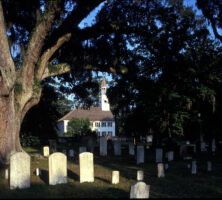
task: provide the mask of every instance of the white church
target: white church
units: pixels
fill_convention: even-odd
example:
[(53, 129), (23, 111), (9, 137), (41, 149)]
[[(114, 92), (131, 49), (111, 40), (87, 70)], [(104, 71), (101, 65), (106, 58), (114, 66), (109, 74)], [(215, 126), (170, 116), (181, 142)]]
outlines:
[(88, 109), (78, 108), (71, 111), (67, 114), (57, 121), (58, 131), (58, 136), (62, 136), (63, 132), (67, 132), (68, 122), (73, 118), (78, 118), (89, 119), (91, 123), (91, 130), (96, 131), (97, 135), (100, 136), (115, 136), (115, 122), (114, 117), (110, 109), (110, 105), (107, 97), (106, 94), (107, 87), (106, 82), (104, 76), (101, 85), (101, 95), (99, 99), (99, 107), (91, 107)]

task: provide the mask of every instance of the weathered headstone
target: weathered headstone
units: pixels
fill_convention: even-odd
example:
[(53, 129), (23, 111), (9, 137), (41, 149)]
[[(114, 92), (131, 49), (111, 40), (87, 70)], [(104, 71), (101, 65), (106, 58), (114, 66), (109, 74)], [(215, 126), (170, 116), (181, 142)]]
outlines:
[(201, 152), (206, 152), (207, 151), (206, 146), (206, 144), (203, 138), (203, 136), (201, 133), (200, 140), (200, 146)]
[(133, 143), (129, 143), (129, 155), (135, 155), (134, 144)]
[(118, 184), (119, 182), (119, 171), (112, 171), (112, 184)]
[(137, 181), (143, 181), (144, 177), (144, 172), (142, 170), (138, 170), (137, 173)]
[(173, 161), (174, 159), (174, 152), (173, 151), (169, 151), (168, 154), (168, 161)]
[(147, 135), (146, 138), (146, 142), (148, 143), (153, 141), (153, 136), (151, 135)]
[(121, 141), (117, 140), (115, 141), (114, 142), (114, 155), (120, 156), (121, 154)]
[(79, 154), (79, 158), (80, 172), (80, 183), (87, 182), (94, 182), (94, 167), (93, 154), (88, 152), (84, 152), (84, 153)]
[(56, 146), (56, 140), (54, 139), (49, 139), (49, 143), (50, 153), (55, 153), (57, 151)]
[(40, 176), (41, 174), (41, 169), (40, 168), (36, 168), (36, 176)]
[(87, 152), (86, 151), (86, 147), (84, 146), (80, 146), (79, 149), (79, 153)]
[(191, 174), (192, 172), (192, 174), (196, 174), (197, 172), (197, 166), (196, 161), (192, 161), (192, 167), (191, 165), (192, 168)]
[(107, 156), (107, 139), (104, 137), (100, 137), (100, 156)]
[(74, 151), (75, 150), (71, 149), (69, 151), (69, 157), (74, 157)]
[(140, 145), (138, 145), (137, 148), (137, 164), (144, 163), (144, 146)]
[(23, 188), (29, 188), (30, 186), (30, 157), (27, 153), (23, 152), (16, 152), (18, 153), (14, 153), (10, 158), (10, 189), (14, 189), (18, 188), (22, 189)]
[(159, 163), (157, 164), (158, 174), (159, 179), (161, 177), (165, 177), (164, 168), (164, 164), (163, 163)]
[(43, 149), (43, 156), (48, 157), (49, 155), (49, 146), (44, 146)]
[(211, 161), (207, 161), (207, 170), (208, 172), (212, 171), (212, 162)]
[(169, 166), (168, 163), (165, 163), (164, 166), (166, 170), (170, 167)]
[(67, 156), (64, 154), (60, 152), (57, 152), (50, 155), (48, 160), (49, 172), (49, 185), (54, 185), (58, 184), (67, 183)]
[(158, 162), (162, 162), (163, 153), (163, 149), (161, 148), (157, 148), (156, 151), (156, 160), (157, 164)]
[(145, 198), (149, 198), (149, 195), (150, 185), (146, 185), (146, 183), (141, 181), (133, 185), (131, 185), (130, 192), (130, 199)]

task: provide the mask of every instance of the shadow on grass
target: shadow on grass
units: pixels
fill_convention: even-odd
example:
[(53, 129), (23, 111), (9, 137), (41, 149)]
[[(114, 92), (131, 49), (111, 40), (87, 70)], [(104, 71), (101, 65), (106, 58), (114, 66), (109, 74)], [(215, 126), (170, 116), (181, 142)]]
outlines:
[(96, 177), (94, 178), (102, 181), (106, 183), (109, 183), (110, 185), (111, 182), (107, 180), (100, 177)]
[(49, 184), (49, 172), (47, 170), (41, 169), (41, 173), (40, 178), (46, 183), (44, 184)]
[(75, 181), (79, 181), (80, 179), (78, 175), (69, 169), (67, 169), (67, 173), (68, 177), (75, 180)]

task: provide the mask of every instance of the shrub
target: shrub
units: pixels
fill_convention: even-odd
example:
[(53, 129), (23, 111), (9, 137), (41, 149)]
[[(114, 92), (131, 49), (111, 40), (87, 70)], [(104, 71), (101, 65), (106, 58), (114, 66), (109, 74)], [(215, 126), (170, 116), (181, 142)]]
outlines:
[(23, 136), (25, 137), (21, 138), (21, 143), (23, 147), (38, 146), (40, 143), (40, 141), (38, 137), (34, 136)]

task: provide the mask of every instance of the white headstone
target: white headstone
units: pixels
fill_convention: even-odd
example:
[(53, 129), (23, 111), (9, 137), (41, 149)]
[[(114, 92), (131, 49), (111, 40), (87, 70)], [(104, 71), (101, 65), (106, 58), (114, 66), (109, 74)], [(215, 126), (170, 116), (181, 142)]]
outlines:
[(49, 155), (49, 146), (44, 146), (43, 149), (43, 156), (48, 157)]
[(169, 151), (168, 154), (168, 161), (173, 161), (174, 159), (174, 152), (173, 151)]
[(10, 173), (10, 171), (8, 167), (6, 170), (5, 168), (5, 179), (9, 179)]
[(79, 158), (80, 172), (80, 183), (87, 182), (94, 182), (94, 167), (93, 154), (88, 152), (84, 152), (84, 153), (79, 154)]
[(207, 170), (208, 172), (212, 171), (212, 163), (213, 162), (209, 161), (207, 163)]
[(137, 173), (137, 181), (143, 181), (144, 177), (144, 172), (142, 170), (138, 170)]
[(117, 140), (115, 141), (114, 142), (114, 155), (118, 155), (117, 156), (121, 155), (121, 141)]
[(159, 163), (157, 164), (158, 174), (159, 179), (161, 177), (165, 177), (164, 168), (164, 167), (163, 163)]
[(142, 182), (137, 182), (136, 184), (132, 185), (131, 184), (130, 193), (130, 199), (145, 198), (149, 198), (149, 195), (150, 185), (146, 185), (146, 183), (145, 183), (141, 181)]
[(137, 164), (144, 163), (144, 146), (140, 145), (142, 146), (138, 145), (140, 146), (137, 146)]
[(79, 149), (79, 153), (87, 152), (86, 151), (86, 147), (84, 146), (80, 146)]
[(189, 139), (187, 142), (186, 140), (186, 144), (189, 145), (190, 143)]
[(153, 140), (153, 136), (152, 135), (148, 135), (146, 138), (147, 143), (150, 142), (154, 141)]
[(192, 161), (192, 169), (191, 173), (194, 174), (198, 173), (197, 172), (197, 166), (196, 161)]
[(64, 154), (60, 152), (57, 152), (50, 155), (48, 160), (49, 172), (49, 185), (54, 185), (63, 183), (67, 183), (67, 156)]
[(23, 152), (17, 152), (10, 157), (10, 189), (14, 189), (18, 188), (22, 189), (23, 188), (29, 188), (30, 186), (30, 157), (27, 153)]
[(129, 143), (129, 155), (135, 155), (134, 144), (133, 143)]
[(119, 171), (112, 171), (112, 184), (118, 184), (119, 182)]
[(74, 151), (75, 150), (71, 149), (69, 151), (69, 157), (74, 157)]
[(162, 148), (157, 148), (156, 151), (156, 160), (157, 164), (158, 162), (162, 162), (163, 152)]
[(40, 168), (36, 168), (36, 176), (40, 176), (41, 174), (41, 169)]
[(107, 156), (107, 139), (104, 137), (100, 137), (100, 156)]

